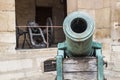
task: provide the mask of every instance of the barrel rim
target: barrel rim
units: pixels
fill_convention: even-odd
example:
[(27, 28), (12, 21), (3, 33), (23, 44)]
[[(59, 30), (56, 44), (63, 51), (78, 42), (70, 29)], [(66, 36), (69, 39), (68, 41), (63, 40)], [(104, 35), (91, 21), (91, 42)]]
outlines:
[[(66, 35), (66, 36), (75, 41), (83, 41), (91, 37), (93, 34), (95, 27), (95, 23), (92, 17), (88, 14), (84, 12), (76, 11), (78, 12), (73, 12), (66, 17), (63, 23), (63, 28), (64, 32)], [(71, 26), (71, 22), (76, 18), (80, 18), (84, 19), (87, 23), (87, 25), (88, 25), (86, 30), (82, 33), (76, 33), (73, 31), (72, 30), (70, 26)]]

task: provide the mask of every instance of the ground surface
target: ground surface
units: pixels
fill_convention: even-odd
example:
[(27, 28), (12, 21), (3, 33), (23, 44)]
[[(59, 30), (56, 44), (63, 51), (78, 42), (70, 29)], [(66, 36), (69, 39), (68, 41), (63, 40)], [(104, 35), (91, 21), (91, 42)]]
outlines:
[[(55, 80), (56, 74), (56, 72), (49, 72), (47, 73), (43, 72), (43, 67), (42, 65), (44, 61), (51, 58), (55, 58), (55, 57), (57, 54), (57, 48), (53, 48), (41, 49), (29, 49), (19, 50), (15, 50), (15, 44), (1, 43), (0, 44), (0, 64), (3, 64), (9, 66), (7, 67), (0, 67), (0, 79), (3, 80)], [(108, 80), (120, 80), (120, 72), (118, 71), (113, 71), (108, 68), (105, 68), (105, 75), (107, 79)], [(12, 62), (7, 64), (1, 63), (7, 61), (7, 62), (12, 61), (22, 60), (26, 60), (26, 58), (29, 62), (29, 60), (32, 61), (32, 67), (29, 68), (29, 66), (25, 68), (22, 68), (23, 64), (21, 67), (16, 66), (18, 64), (16, 63), (12, 63)], [(24, 74), (23, 76), (18, 74), (18, 73), (22, 73)], [(12, 66), (10, 65), (15, 65), (13, 66), (12, 67), (11, 69), (10, 67)], [(112, 65), (107, 65), (110, 66)], [(15, 67), (14, 69), (13, 67)]]

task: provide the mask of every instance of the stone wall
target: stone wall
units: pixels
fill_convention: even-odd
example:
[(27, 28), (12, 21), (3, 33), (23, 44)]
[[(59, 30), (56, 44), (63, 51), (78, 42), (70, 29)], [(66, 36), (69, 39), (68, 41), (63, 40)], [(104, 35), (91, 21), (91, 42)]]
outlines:
[(44, 61), (50, 59), (55, 58), (57, 52), (57, 48), (54, 48), (40, 49), (19, 50), (15, 50), (15, 44), (7, 43), (0, 43), (0, 79), (3, 80), (45, 80), (49, 79), (50, 80), (54, 80), (56, 75), (56, 72), (45, 73), (44, 71), (43, 64)]
[(5, 43), (15, 43), (15, 24), (16, 26), (15, 22), (16, 24), (15, 19), (15, 0), (0, 0), (0, 42)]
[(120, 55), (120, 0), (112, 0), (113, 5), (110, 7), (112, 7), (111, 14), (111, 36), (112, 40), (111, 49), (111, 60), (113, 64), (112, 66), (112, 70), (116, 71), (120, 71), (120, 57), (119, 59)]
[[(120, 53), (120, 0), (73, 0), (75, 1), (71, 0), (67, 0), (69, 5), (68, 6), (68, 15), (70, 12), (77, 11), (84, 11), (88, 13), (94, 18), (96, 26), (95, 24), (95, 28), (96, 27), (94, 35), (94, 39), (102, 43), (103, 47), (103, 55), (105, 56), (105, 60), (107, 60), (108, 64), (108, 68), (105, 69), (105, 73), (107, 78), (109, 79), (107, 80), (113, 80), (113, 76), (115, 79), (115, 80), (119, 80), (120, 79), (119, 75), (120, 67), (120, 59), (119, 61)], [(112, 72), (113, 74), (109, 74), (109, 72)], [(113, 75), (115, 74), (116, 72), (116, 75)]]
[[(15, 24), (16, 26), (15, 19), (15, 1), (13, 0), (0, 0), (0, 79), (3, 80), (45, 80), (49, 79), (50, 80), (54, 80), (55, 76), (55, 74), (53, 73), (44, 73), (43, 71), (43, 67), (42, 65), (44, 60), (55, 57), (57, 50), (56, 48), (52, 49), (39, 50), (15, 50)], [(107, 79), (108, 80), (120, 80), (120, 34), (120, 0), (67, 0), (67, 9), (68, 14), (74, 11), (84, 11), (90, 14), (94, 19), (96, 23), (96, 27), (94, 35), (94, 39), (102, 43), (103, 47), (103, 55), (105, 56), (105, 60), (107, 60), (108, 64), (108, 68), (105, 68), (105, 75)], [(34, 18), (28, 15), (26, 19), (25, 17), (25, 22), (20, 24), (26, 24), (27, 19), (32, 19)], [(22, 0), (18, 0), (26, 4), (32, 5), (33, 4), (29, 2), (27, 3)], [(34, 16), (34, 12), (30, 11), (26, 12), (24, 14), (29, 13)], [(27, 7), (22, 7), (28, 9), (28, 5)], [(22, 12), (19, 12), (19, 14), (22, 14)], [(19, 16), (20, 18), (25, 16)], [(21, 18), (19, 22), (23, 21), (21, 20)], [(19, 6), (19, 1), (18, 4)], [(31, 1), (33, 0), (29, 0)]]
[(1, 31), (4, 32), (11, 31), (15, 31), (15, 1), (13, 0), (0, 0), (0, 33)]

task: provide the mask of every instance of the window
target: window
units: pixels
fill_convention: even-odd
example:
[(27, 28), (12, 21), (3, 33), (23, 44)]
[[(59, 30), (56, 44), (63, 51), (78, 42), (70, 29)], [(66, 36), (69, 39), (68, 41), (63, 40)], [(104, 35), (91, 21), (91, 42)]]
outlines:
[(57, 43), (62, 42), (66, 39), (65, 38), (62, 28), (63, 21), (65, 17), (67, 14), (66, 4), (66, 0), (60, 1), (62, 0), (16, 0), (16, 49), (22, 49), (41, 48), (52, 47), (56, 47)]

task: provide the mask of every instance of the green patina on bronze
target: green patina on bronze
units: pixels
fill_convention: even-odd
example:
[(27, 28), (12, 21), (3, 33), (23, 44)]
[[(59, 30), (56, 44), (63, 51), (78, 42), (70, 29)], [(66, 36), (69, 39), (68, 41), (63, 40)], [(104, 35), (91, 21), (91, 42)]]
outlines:
[[(59, 43), (58, 46), (58, 53), (56, 58), (57, 60), (57, 80), (63, 80), (62, 71), (62, 66), (58, 66), (63, 64), (62, 63), (61, 61), (65, 58), (65, 56), (69, 57), (73, 57), (88, 56), (93, 56), (97, 58), (98, 63), (97, 67), (98, 65), (98, 80), (103, 80), (104, 77), (103, 72), (103, 58), (101, 49), (102, 47), (101, 43), (96, 42), (92, 40), (93, 35), (95, 27), (95, 23), (92, 17), (91, 17), (87, 14), (86, 13), (77, 11), (78, 12), (74, 12), (68, 15), (65, 19), (63, 25), (63, 29), (66, 37), (66, 41), (62, 43)], [(62, 55), (61, 53), (60, 51), (62, 51)], [(59, 62), (61, 63), (58, 63)]]
[(74, 12), (70, 14), (65, 18), (63, 25), (63, 29), (66, 36), (66, 52), (68, 55), (75, 56), (87, 55), (91, 55), (93, 51), (92, 48), (92, 37), (94, 30), (94, 26), (95, 26), (93, 18), (88, 15), (88, 14), (81, 12)]

